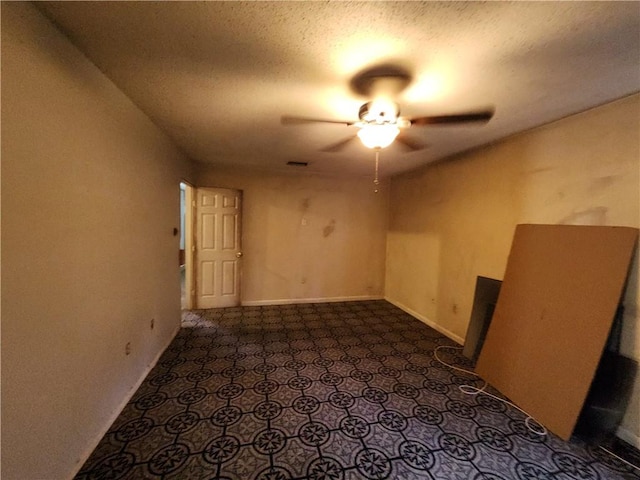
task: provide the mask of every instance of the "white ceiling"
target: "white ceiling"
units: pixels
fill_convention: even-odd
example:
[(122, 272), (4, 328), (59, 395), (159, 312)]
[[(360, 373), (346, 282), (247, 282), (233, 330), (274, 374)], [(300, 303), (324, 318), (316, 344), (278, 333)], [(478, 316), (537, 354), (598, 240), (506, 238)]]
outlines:
[(640, 2), (215, 2), (46, 2), (37, 4), (87, 56), (194, 160), (220, 165), (283, 170), (287, 161), (309, 161), (308, 172), (371, 175), (374, 153), (355, 141), (339, 154), (318, 151), (355, 133), (358, 127), (326, 124), (284, 126), (279, 123), (282, 114), (357, 121), (359, 106), (368, 100), (350, 90), (349, 83), (361, 71), (387, 62), (408, 69), (414, 81), (397, 97), (403, 116), (452, 113), (490, 106), (496, 107), (495, 117), (485, 126), (452, 126), (410, 127), (409, 136), (430, 146), (425, 150), (409, 153), (395, 144), (381, 152), (381, 174), (395, 174), (619, 98), (640, 90)]

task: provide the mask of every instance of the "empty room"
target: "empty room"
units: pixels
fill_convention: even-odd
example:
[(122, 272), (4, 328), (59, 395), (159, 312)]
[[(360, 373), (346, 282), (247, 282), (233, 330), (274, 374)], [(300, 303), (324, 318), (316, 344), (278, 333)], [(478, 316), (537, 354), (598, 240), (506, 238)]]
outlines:
[(0, 474), (5, 480), (112, 479), (293, 480), (422, 479), (433, 480), (640, 479), (640, 301), (638, 235), (640, 221), (640, 2), (217, 2), (46, 2), (1, 2), (1, 452)]

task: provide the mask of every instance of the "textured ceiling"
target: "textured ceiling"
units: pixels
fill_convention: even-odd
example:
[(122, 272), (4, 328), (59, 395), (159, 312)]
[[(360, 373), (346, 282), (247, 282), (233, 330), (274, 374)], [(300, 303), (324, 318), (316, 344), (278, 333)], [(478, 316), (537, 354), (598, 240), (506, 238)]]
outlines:
[(403, 116), (451, 113), (489, 106), (496, 107), (496, 116), (485, 126), (452, 126), (410, 127), (407, 135), (430, 146), (418, 152), (407, 152), (395, 144), (381, 152), (381, 173), (389, 176), (613, 100), (640, 90), (640, 2), (163, 2), (46, 2), (37, 4), (97, 66), (196, 161), (221, 165), (283, 170), (287, 161), (309, 162), (308, 172), (367, 175), (372, 173), (374, 153), (355, 141), (340, 153), (326, 153), (319, 150), (356, 133), (358, 127), (326, 124), (284, 126), (279, 123), (282, 114), (357, 121), (359, 106), (368, 99), (351, 91), (350, 81), (363, 70), (382, 64), (398, 65), (410, 71), (413, 82), (397, 97)]

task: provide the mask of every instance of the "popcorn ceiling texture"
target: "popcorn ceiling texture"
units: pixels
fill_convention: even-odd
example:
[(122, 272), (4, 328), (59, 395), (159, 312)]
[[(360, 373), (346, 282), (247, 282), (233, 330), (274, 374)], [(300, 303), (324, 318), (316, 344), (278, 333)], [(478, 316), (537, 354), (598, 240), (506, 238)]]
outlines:
[(493, 2), (43, 2), (38, 7), (60, 26), (80, 49), (195, 160), (220, 166), (254, 165), (269, 169), (284, 169), (287, 161), (309, 161), (308, 173), (370, 174), (373, 153), (355, 141), (342, 153), (326, 153), (318, 150), (356, 133), (356, 128), (337, 125), (281, 126), (278, 119), (285, 114), (356, 121), (359, 106), (367, 100), (349, 90), (349, 81), (363, 70), (386, 62), (403, 67), (412, 73), (413, 81), (396, 99), (407, 116), (449, 113), (495, 105), (497, 114), (488, 125), (467, 127), (413, 127), (410, 136), (430, 147), (411, 154), (394, 145), (383, 152), (381, 173), (386, 177), (607, 102), (638, 91), (640, 64), (640, 10), (635, 2)]

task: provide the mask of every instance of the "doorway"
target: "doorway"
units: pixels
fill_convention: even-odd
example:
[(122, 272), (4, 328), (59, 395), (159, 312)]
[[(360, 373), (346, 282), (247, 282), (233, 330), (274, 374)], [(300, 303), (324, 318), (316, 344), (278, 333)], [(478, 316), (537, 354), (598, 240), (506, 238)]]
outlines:
[(194, 240), (193, 237), (193, 224), (194, 188), (186, 182), (180, 182), (180, 236), (179, 259), (181, 294), (181, 309), (186, 310), (194, 308), (193, 267)]

